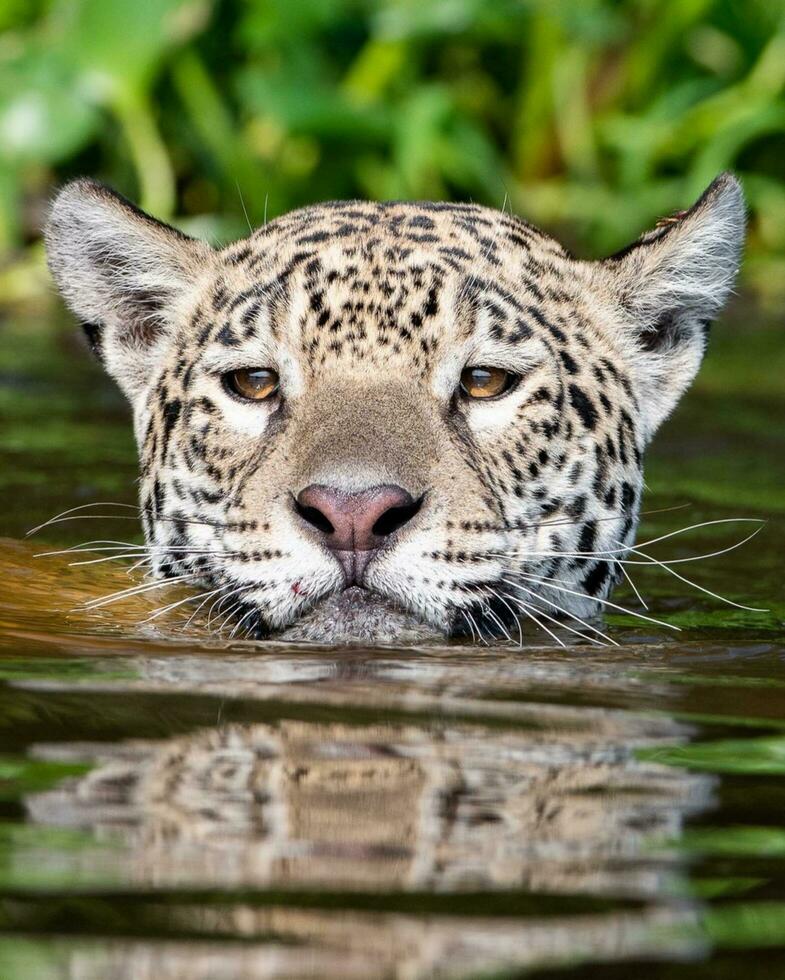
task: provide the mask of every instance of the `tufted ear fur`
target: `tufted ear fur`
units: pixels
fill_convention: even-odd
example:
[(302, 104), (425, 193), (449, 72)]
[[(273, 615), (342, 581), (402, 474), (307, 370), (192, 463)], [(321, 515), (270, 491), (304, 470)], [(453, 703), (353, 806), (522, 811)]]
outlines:
[(212, 249), (143, 213), (119, 195), (97, 182), (81, 179), (66, 185), (54, 200), (45, 229), (45, 239), (50, 270), (68, 306), (82, 322), (88, 338), (108, 370), (132, 401), (147, 386), (157, 360), (170, 337), (179, 310), (193, 293), (194, 285), (212, 265)]
[(719, 175), (690, 209), (666, 219), (627, 248), (599, 264), (603, 274), (609, 276), (616, 301), (620, 303), (624, 315), (623, 342), (636, 378), (647, 440), (670, 413), (695, 376), (703, 356), (709, 325), (724, 305), (733, 286), (740, 263), (745, 231), (745, 207), (740, 184), (730, 173)]

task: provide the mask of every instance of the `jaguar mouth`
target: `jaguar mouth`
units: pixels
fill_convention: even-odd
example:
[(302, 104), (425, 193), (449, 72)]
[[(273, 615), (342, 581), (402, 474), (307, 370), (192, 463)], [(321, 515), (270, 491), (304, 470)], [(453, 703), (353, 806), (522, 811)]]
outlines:
[(314, 606), (299, 619), (279, 633), (277, 638), (287, 641), (303, 641), (345, 645), (369, 643), (379, 644), (423, 642), (445, 639), (441, 632), (379, 594), (357, 586), (352, 586), (339, 593), (332, 594)]

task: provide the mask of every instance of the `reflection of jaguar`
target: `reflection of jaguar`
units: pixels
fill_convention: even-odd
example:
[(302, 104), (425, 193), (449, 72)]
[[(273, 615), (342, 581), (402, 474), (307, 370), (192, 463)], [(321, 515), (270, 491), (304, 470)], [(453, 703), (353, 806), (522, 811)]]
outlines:
[[(637, 897), (656, 903), (646, 912), (543, 921), (427, 920), (399, 916), (353, 916), (350, 928), (340, 914), (283, 908), (179, 910), (192, 928), (253, 934), (266, 933), (305, 943), (318, 967), (304, 976), (353, 976), (352, 957), (359, 957), (356, 976), (430, 976), (438, 963), (446, 975), (471, 964), (524, 963), (584, 949), (614, 957), (646, 948), (649, 924), (670, 921), (674, 913), (656, 906), (668, 862), (650, 844), (678, 835), (685, 812), (707, 801), (704, 779), (634, 760), (634, 748), (675, 734), (672, 724), (664, 720), (609, 713), (597, 730), (495, 731), (463, 724), (351, 726), (294, 722), (215, 729), (161, 743), (137, 743), (89, 750), (97, 766), (90, 775), (28, 801), (31, 813), (37, 820), (124, 829), (132, 851), (131, 871), (140, 883), (277, 886), (296, 889), (453, 892), (512, 888), (541, 893), (582, 893)], [(290, 976), (293, 960), (281, 973), (246, 954), (226, 976)], [(189, 977), (225, 976), (222, 972), (199, 972), (199, 956), (189, 961)], [(344, 945), (347, 960), (331, 965), (330, 956)], [(409, 972), (389, 972), (406, 960)], [(148, 974), (116, 974), (140, 980)]]

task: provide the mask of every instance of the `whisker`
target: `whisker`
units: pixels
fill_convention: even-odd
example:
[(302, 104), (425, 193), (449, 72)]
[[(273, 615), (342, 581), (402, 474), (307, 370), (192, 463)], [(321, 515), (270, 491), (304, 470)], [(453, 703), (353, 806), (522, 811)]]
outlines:
[(112, 506), (117, 507), (134, 509), (138, 511), (138, 507), (134, 505), (109, 501), (104, 501), (80, 505), (68, 509), (31, 529), (26, 532), (26, 536), (30, 536), (45, 528), (51, 524), (59, 521), (67, 516), (92, 507), (108, 507)]
[[(145, 556), (151, 560), (157, 557), (168, 557), (175, 555), (178, 562), (182, 557), (193, 556), (208, 556), (223, 559), (229, 559), (237, 556), (240, 552), (207, 551), (179, 549), (173, 552), (168, 550), (150, 553)], [(83, 560), (69, 563), (69, 567), (85, 566), (112, 561), (137, 557), (141, 554), (138, 552), (124, 553), (88, 560)]]
[[(221, 607), (226, 600), (237, 594), (253, 590), (257, 587), (257, 583), (246, 583), (221, 597), (211, 607), (207, 619), (207, 629), (210, 630), (214, 610), (219, 616), (221, 613)], [(227, 620), (223, 619), (220, 627), (216, 627), (216, 632), (220, 632), (221, 627)], [(217, 611), (215, 608), (217, 603)]]
[(77, 554), (81, 552), (100, 552), (114, 550), (147, 550), (147, 546), (137, 542), (125, 542), (108, 539), (86, 542), (63, 549), (44, 552), (35, 554), (34, 558), (50, 557), (73, 554)]
[[(607, 599), (601, 599), (578, 591), (553, 584), (556, 580), (546, 579), (522, 573), (518, 573), (520, 577), (551, 589), (578, 597), (591, 602), (596, 602), (632, 616), (675, 631), (681, 631), (680, 627), (628, 609)], [(516, 584), (504, 579), (507, 584)]]
[(220, 587), (211, 591), (199, 593), (193, 596), (189, 596), (169, 604), (156, 611), (151, 615), (141, 622), (146, 624), (169, 611), (171, 611), (186, 603), (202, 599), (202, 603), (193, 614), (189, 617), (188, 624), (201, 606), (211, 597), (231, 587), (233, 583), (228, 583)]
[[(126, 552), (124, 553), (116, 554), (93, 559), (76, 561), (68, 563), (68, 567), (79, 567), (92, 565), (109, 562), (124, 560), (130, 558), (139, 558), (140, 554), (145, 555), (141, 552)], [(144, 556), (151, 559), (153, 556)]]
[(36, 557), (54, 556), (90, 552), (100, 552), (116, 550), (139, 550), (148, 552), (173, 553), (228, 553), (223, 549), (208, 549), (197, 544), (186, 546), (172, 545), (155, 543), (125, 542), (107, 539), (90, 542), (86, 542), (63, 549), (40, 553)]
[(151, 564), (152, 560), (152, 556), (146, 556), (141, 559), (130, 566), (126, 569), (126, 573), (130, 575), (141, 567), (146, 564)]
[[(521, 585), (517, 584), (514, 587), (521, 590), (534, 597), (539, 601), (544, 602), (564, 615), (566, 615), (578, 622), (585, 628), (597, 634), (610, 644), (615, 646), (619, 646), (618, 642), (613, 639), (598, 628), (592, 625), (575, 614), (566, 610), (556, 603)], [(567, 629), (571, 629), (567, 624), (561, 623)], [(505, 580), (509, 585), (509, 581)]]
[(464, 618), (471, 632), (472, 640), (476, 638), (479, 639), (479, 636), (476, 637), (475, 630), (473, 623), (466, 611), (462, 608), (459, 608), (459, 611)]
[(474, 639), (475, 631), (479, 641), (487, 646), (488, 644), (487, 640), (483, 637), (481, 629), (475, 620), (473, 615), (467, 610), (461, 608), (460, 610), (469, 625), (472, 632), (472, 636)]
[[(679, 580), (703, 593), (724, 603), (733, 607), (747, 611), (762, 613), (768, 612), (768, 609), (752, 607), (733, 601), (698, 584), (677, 572), (666, 564), (655, 560), (654, 563), (661, 566), (670, 574)], [(632, 551), (637, 554), (638, 550), (633, 548)]]
[[(520, 622), (519, 616), (502, 595), (488, 586), (488, 590), (502, 602), (509, 610), (512, 614), (517, 626), (519, 633), (519, 644), (522, 649), (524, 643), (522, 629)], [(508, 599), (513, 597), (507, 596)]]
[[(585, 559), (606, 558), (621, 554), (626, 554), (635, 549), (630, 545), (624, 545), (617, 548), (588, 551), (564, 551), (488, 552), (488, 558), (566, 558)], [(638, 544), (638, 548), (647, 547), (700, 528), (721, 524), (745, 522), (765, 525), (765, 521), (753, 518), (730, 518), (704, 522), (679, 529)], [(757, 534), (763, 528), (759, 526), (754, 533), (749, 535), (740, 542), (719, 551), (703, 556), (693, 556), (688, 560), (700, 560), (722, 554), (741, 546)], [(650, 559), (645, 562), (626, 559), (626, 564), (661, 564), (658, 560), (644, 554), (643, 557)], [(663, 563), (680, 563), (689, 559), (672, 559)]]
[(639, 553), (649, 561), (639, 562), (633, 560), (625, 560), (624, 563), (629, 564), (646, 565), (647, 563), (658, 564), (669, 566), (676, 564), (680, 564), (713, 558), (726, 554), (741, 547), (755, 537), (762, 531), (763, 527), (761, 525), (740, 541), (724, 548), (710, 553), (682, 558), (662, 560), (658, 560), (642, 552), (637, 552), (637, 548), (645, 546), (630, 547), (630, 551)]
[(221, 633), (226, 625), (243, 607), (243, 603), (241, 599), (235, 601), (229, 608), (229, 610), (216, 629), (219, 634)]
[[(516, 601), (520, 602), (522, 606), (532, 610), (536, 609), (537, 615), (543, 617), (557, 626), (570, 632), (576, 635), (587, 642), (596, 644), (601, 647), (606, 646), (603, 642), (585, 634), (541, 609), (516, 597)], [(528, 592), (540, 601), (547, 601), (530, 590), (523, 590)], [(559, 611), (564, 612), (564, 610)]]
[(111, 603), (169, 585), (176, 584), (196, 577), (196, 573), (190, 573), (181, 576), (136, 586), (126, 589), (120, 591), (98, 599), (90, 600), (83, 605), (82, 609), (89, 610), (98, 608)]
[(483, 606), (483, 614), (492, 619), (497, 625), (503, 634), (511, 644), (513, 641), (511, 636), (504, 624), (493, 610), (488, 606)]
[(522, 603), (522, 610), (527, 617), (534, 621), (537, 626), (552, 637), (561, 647), (566, 649), (566, 644), (555, 633), (542, 623), (534, 613), (528, 604)]
[[(586, 517), (581, 517), (569, 520), (561, 519), (550, 521), (516, 522), (496, 529), (500, 531), (504, 530), (563, 526), (573, 526), (585, 523)], [(690, 502), (682, 504), (647, 510), (639, 512), (639, 517), (682, 510), (694, 506)], [(601, 518), (593, 519), (595, 523), (602, 523), (610, 521), (617, 521), (630, 515), (629, 510), (623, 509)]]
[(621, 562), (614, 560), (615, 564), (619, 567), (625, 579), (633, 591), (638, 601), (644, 609), (648, 611), (649, 607), (643, 598), (639, 590), (624, 566)]
[(242, 627), (242, 625), (248, 617), (253, 615), (257, 611), (253, 608), (250, 608), (245, 614), (238, 622), (230, 634), (228, 639), (232, 640)]
[(30, 536), (47, 527), (75, 520), (130, 520), (138, 523), (138, 516), (111, 515), (103, 514), (100, 515), (86, 514), (84, 515), (65, 516), (51, 519), (38, 527), (27, 532), (25, 536)]
[(206, 594), (202, 592), (199, 597), (203, 597), (201, 602), (191, 614), (184, 624), (183, 629), (186, 630), (190, 627), (191, 623), (211, 597), (231, 586), (234, 583), (228, 583), (227, 585)]
[[(740, 541), (721, 549), (708, 553), (673, 559), (656, 559), (640, 549), (651, 542), (644, 542), (639, 548), (628, 544), (623, 550), (627, 553), (634, 553), (640, 555), (643, 560), (614, 558), (610, 557), (610, 561), (619, 566), (642, 605), (647, 608), (646, 604), (626, 571), (625, 566), (630, 565), (645, 567), (650, 566), (658, 566), (669, 570), (671, 565), (706, 560), (723, 555), (737, 549), (747, 543), (761, 531), (763, 527), (759, 527)], [(560, 557), (588, 561), (609, 556), (611, 551), (598, 551), (594, 552), (528, 552), (527, 557), (532, 558)], [(511, 557), (515, 557), (514, 553), (509, 553)], [(499, 554), (491, 557), (501, 557)]]
[(248, 521), (228, 521), (198, 520), (177, 516), (168, 516), (153, 514), (149, 509), (137, 508), (138, 513), (134, 516), (113, 514), (71, 514), (71, 512), (64, 512), (64, 516), (59, 515), (26, 532), (26, 536), (30, 536), (47, 527), (76, 520), (125, 520), (138, 522), (140, 514), (149, 513), (157, 523), (172, 523), (193, 526), (217, 528), (221, 530), (248, 529)]
[[(517, 520), (497, 525), (488, 524), (483, 526), (481, 530), (488, 533), (495, 533), (562, 526), (576, 526), (585, 523), (588, 518), (582, 517), (567, 519), (561, 518), (554, 520), (540, 520), (534, 519), (530, 521)], [(695, 506), (690, 502), (664, 507), (638, 511), (639, 517), (671, 512), (685, 509)], [(603, 517), (592, 519), (594, 523), (603, 523), (618, 520), (632, 516), (629, 509), (621, 509)]]
[(718, 519), (697, 523), (637, 544), (638, 547), (647, 547), (660, 542), (688, 532), (712, 526), (737, 523), (754, 523), (762, 526), (766, 524), (766, 520), (754, 518), (745, 518), (732, 518)]

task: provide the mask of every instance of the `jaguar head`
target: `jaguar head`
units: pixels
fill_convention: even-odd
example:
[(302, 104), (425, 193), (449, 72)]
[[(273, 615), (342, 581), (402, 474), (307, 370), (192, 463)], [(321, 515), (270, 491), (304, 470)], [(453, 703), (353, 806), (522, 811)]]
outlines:
[(107, 188), (86, 179), (65, 186), (53, 204), (46, 232), (50, 268), (65, 300), (84, 325), (102, 362), (130, 400), (139, 451), (142, 525), (156, 575), (191, 581), (198, 595), (220, 604), (234, 633), (331, 642), (399, 642), (451, 636), (521, 639), (521, 625), (566, 623), (582, 631), (607, 601), (637, 527), (644, 448), (699, 369), (709, 325), (727, 298), (739, 265), (745, 219), (741, 190), (735, 178), (723, 174), (692, 207), (645, 234), (625, 250), (603, 261), (579, 261), (545, 233), (508, 214), (469, 204), (339, 202), (304, 208), (271, 222), (236, 244), (216, 250), (149, 217)]

